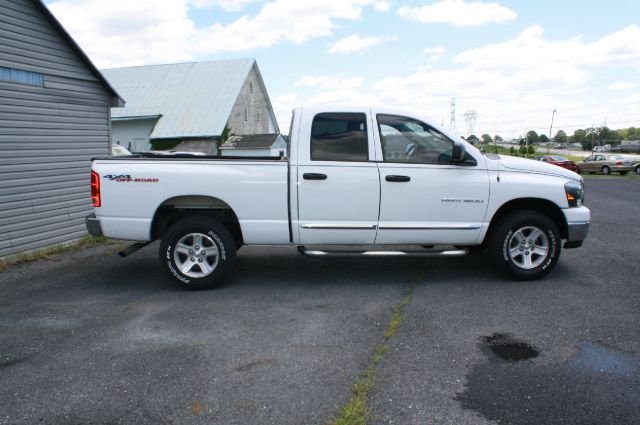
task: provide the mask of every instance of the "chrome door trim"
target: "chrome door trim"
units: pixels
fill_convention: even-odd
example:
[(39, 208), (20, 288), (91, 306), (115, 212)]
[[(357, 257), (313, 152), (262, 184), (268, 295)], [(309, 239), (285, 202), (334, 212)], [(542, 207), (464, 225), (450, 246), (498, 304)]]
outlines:
[(377, 229), (377, 225), (351, 225), (353, 224), (345, 225), (341, 225), (327, 224), (329, 225), (321, 224), (306, 224), (301, 226), (304, 229), (329, 230), (373, 230)]
[(379, 230), (476, 230), (482, 227), (480, 224), (471, 224), (469, 225), (443, 226), (378, 226)]

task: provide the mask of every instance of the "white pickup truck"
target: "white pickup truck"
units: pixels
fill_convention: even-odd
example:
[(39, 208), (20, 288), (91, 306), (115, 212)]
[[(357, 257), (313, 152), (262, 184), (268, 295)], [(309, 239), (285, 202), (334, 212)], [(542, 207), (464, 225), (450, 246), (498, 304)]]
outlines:
[(301, 254), (318, 256), (339, 255), (402, 255), (453, 256), (466, 255), (471, 247), (486, 247), (497, 269), (511, 278), (522, 280), (538, 279), (550, 271), (558, 261), (562, 248), (580, 247), (588, 232), (591, 212), (583, 205), (583, 180), (578, 174), (550, 164), (507, 156), (486, 155), (428, 119), (408, 113), (376, 108), (295, 108), (290, 129), (288, 158), (256, 159), (245, 158), (124, 156), (93, 159), (91, 185), (94, 213), (86, 219), (89, 233), (138, 242), (120, 254), (125, 256), (151, 241), (160, 239), (160, 263), (179, 285), (196, 289), (217, 284), (233, 266), (237, 250), (243, 245), (297, 246)]

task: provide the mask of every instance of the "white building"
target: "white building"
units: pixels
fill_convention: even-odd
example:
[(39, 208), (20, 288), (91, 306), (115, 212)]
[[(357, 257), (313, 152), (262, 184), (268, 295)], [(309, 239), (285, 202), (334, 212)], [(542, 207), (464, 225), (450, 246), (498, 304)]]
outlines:
[(112, 110), (112, 143), (123, 145), (133, 151), (141, 151), (170, 149), (182, 151), (197, 151), (213, 154), (217, 153), (216, 143), (227, 125), (235, 135), (278, 133), (279, 131), (274, 112), (256, 62), (253, 58), (221, 61), (128, 67), (102, 70), (105, 76), (127, 102), (126, 107)]
[(221, 156), (233, 156), (264, 157), (271, 156), (278, 157), (285, 157), (287, 154), (287, 141), (281, 134), (255, 134), (249, 135), (231, 136), (221, 147)]

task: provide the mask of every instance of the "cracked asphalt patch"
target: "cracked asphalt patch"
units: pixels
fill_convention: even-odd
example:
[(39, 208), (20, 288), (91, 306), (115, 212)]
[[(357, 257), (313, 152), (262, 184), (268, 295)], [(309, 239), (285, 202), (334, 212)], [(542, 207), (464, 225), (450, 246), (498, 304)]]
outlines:
[[(153, 245), (124, 260), (114, 256), (108, 248), (98, 247), (12, 268), (0, 274), (0, 424), (325, 424), (350, 397), (354, 378), (371, 364), (372, 356), (393, 316), (391, 307), (399, 303), (423, 263), (422, 259), (313, 259), (301, 257), (292, 249), (242, 248), (232, 280), (218, 291), (179, 291), (162, 273), (157, 263), (157, 246)], [(640, 374), (638, 369), (640, 314), (638, 227), (640, 204), (629, 195), (639, 193), (640, 182), (633, 180), (587, 180), (587, 202), (595, 218), (587, 241), (582, 249), (565, 251), (556, 270), (540, 282), (510, 282), (495, 274), (484, 252), (461, 259), (434, 259), (402, 311), (402, 320), (376, 367), (376, 383), (367, 394), (371, 424), (612, 424), (640, 424)], [(503, 359), (487, 346), (488, 342), (523, 344), (538, 354)]]

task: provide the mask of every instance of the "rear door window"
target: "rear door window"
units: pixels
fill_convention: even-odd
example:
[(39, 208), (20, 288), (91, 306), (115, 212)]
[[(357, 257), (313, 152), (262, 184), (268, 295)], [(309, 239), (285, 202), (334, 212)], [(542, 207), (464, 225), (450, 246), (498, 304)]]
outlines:
[(312, 124), (310, 149), (311, 149), (311, 161), (331, 161), (364, 162), (369, 160), (366, 115), (362, 113), (322, 113), (315, 116)]

